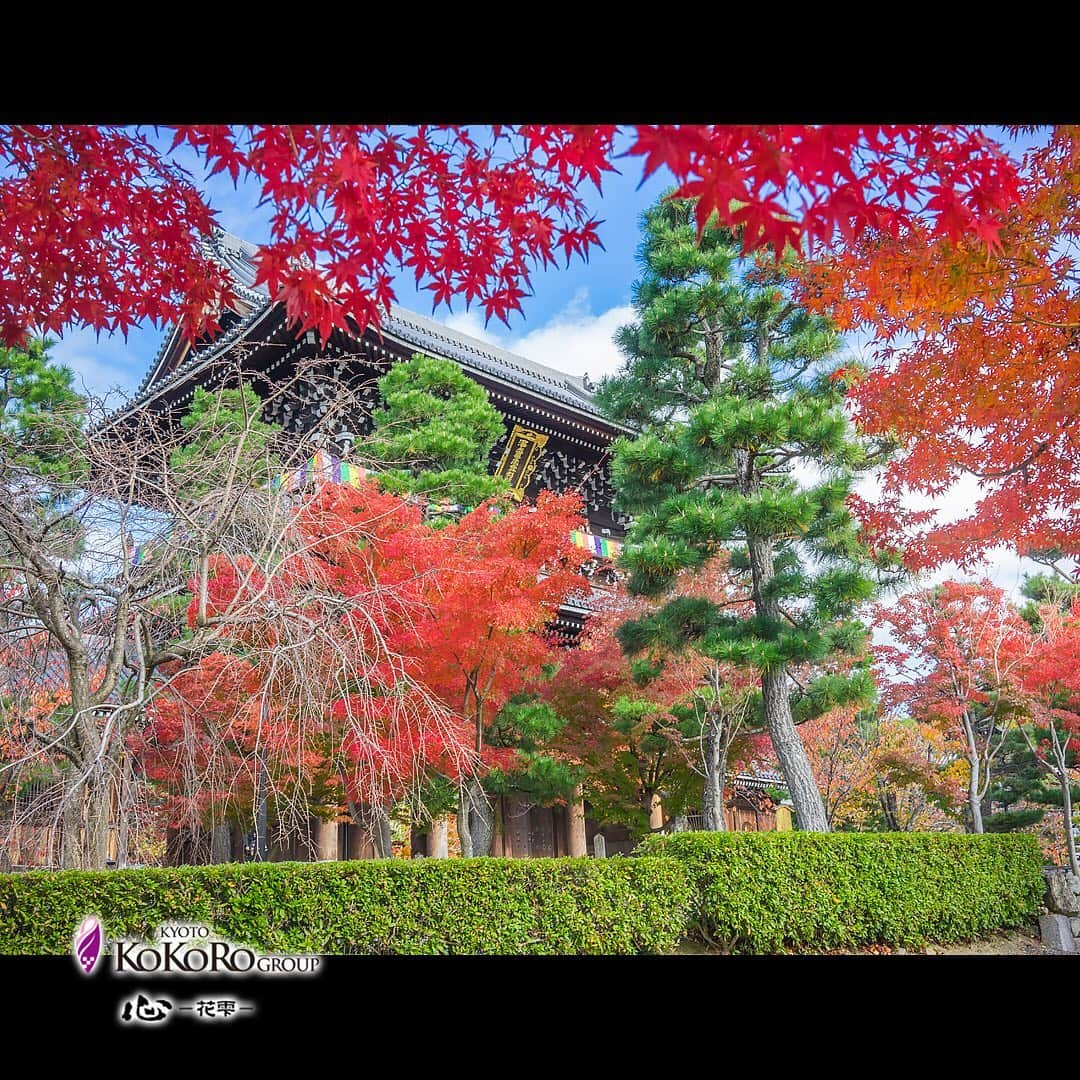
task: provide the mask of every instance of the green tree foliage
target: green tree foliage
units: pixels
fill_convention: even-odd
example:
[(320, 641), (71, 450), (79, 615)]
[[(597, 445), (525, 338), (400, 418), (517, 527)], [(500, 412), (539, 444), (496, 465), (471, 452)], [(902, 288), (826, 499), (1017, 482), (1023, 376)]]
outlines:
[(175, 488), (183, 497), (197, 500), (212, 491), (216, 492), (238, 484), (242, 487), (257, 486), (269, 482), (281, 474), (282, 462), (273, 449), (282, 429), (261, 419), (262, 405), (256, 392), (248, 386), (211, 391), (196, 387), (191, 407), (180, 423), (189, 438), (169, 455)]
[(821, 799), (795, 725), (840, 704), (870, 702), (874, 687), (864, 657), (868, 631), (855, 615), (875, 591), (874, 567), (847, 503), (857, 471), (873, 463), (872, 449), (857, 439), (843, 413), (844, 381), (836, 374), (839, 337), (827, 320), (808, 313), (794, 302), (782, 268), (749, 267), (738, 260), (735, 238), (726, 230), (709, 226), (697, 242), (693, 201), (663, 201), (644, 215), (645, 239), (638, 257), (644, 273), (634, 292), (639, 321), (618, 336), (627, 361), (621, 372), (603, 382), (601, 397), (614, 416), (641, 424), (642, 435), (615, 444), (613, 470), (619, 505), (636, 516), (623, 557), (633, 592), (654, 596), (663, 593), (681, 570), (697, 571), (725, 548), (753, 600), (753, 614), (734, 613), (704, 597), (682, 596), (619, 631), (624, 649), (634, 654), (657, 640), (692, 643), (701, 654), (760, 672), (764, 718), (795, 803), (800, 828), (829, 831)]
[(377, 382), (384, 405), (373, 413), (374, 432), (363, 451), (378, 467), (383, 488), (398, 494), (419, 494), (430, 500), (471, 507), (506, 490), (505, 480), (487, 475), (488, 455), (505, 428), (499, 413), (489, 402), (485, 390), (463, 373), (457, 363), (416, 354), (409, 361), (395, 365)]
[(5, 453), (12, 462), (29, 470), (32, 475), (64, 483), (78, 480), (84, 463), (77, 451), (86, 414), (86, 401), (73, 388), (73, 374), (67, 367), (54, 363), (48, 354), (55, 342), (49, 339), (33, 340), (26, 349), (0, 347), (0, 425)]
[(1055, 576), (1045, 574), (1025, 575), (1021, 590), (1026, 602), (1020, 609), (1020, 614), (1036, 633), (1042, 629), (1043, 623), (1039, 609), (1046, 605), (1055, 605), (1063, 611), (1067, 610), (1080, 595), (1080, 583), (1074, 583)]
[(574, 786), (582, 780), (583, 770), (551, 754), (548, 749), (564, 728), (566, 721), (550, 704), (530, 694), (520, 694), (513, 697), (500, 711), (487, 736), (491, 744), (518, 749), (517, 765), (512, 770), (492, 769), (484, 781), (485, 790), (493, 794), (513, 791), (524, 794), (537, 804), (548, 805), (566, 797)]
[[(1007, 736), (998, 759), (997, 778), (989, 793), (989, 800), (992, 805), (1000, 804), (1004, 809), (984, 816), (984, 827), (987, 832), (1007, 832), (1025, 829), (1042, 821), (1049, 807), (1061, 809), (1064, 803), (1062, 789), (1037, 761), (1022, 733), (1015, 729)], [(1049, 737), (1048, 729), (1033, 724), (1030, 729), (1032, 739), (1037, 746)], [(1080, 805), (1080, 784), (1071, 786), (1072, 805)], [(1078, 754), (1070, 749), (1066, 754), (1069, 769), (1075, 769)]]

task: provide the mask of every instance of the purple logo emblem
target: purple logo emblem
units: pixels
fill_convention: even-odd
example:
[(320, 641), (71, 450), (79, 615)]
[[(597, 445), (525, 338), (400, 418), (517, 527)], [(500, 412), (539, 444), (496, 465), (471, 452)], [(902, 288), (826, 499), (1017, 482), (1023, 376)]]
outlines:
[(87, 975), (91, 974), (99, 958), (102, 948), (102, 928), (98, 919), (93, 916), (86, 916), (76, 933), (74, 941), (74, 953), (80, 965)]

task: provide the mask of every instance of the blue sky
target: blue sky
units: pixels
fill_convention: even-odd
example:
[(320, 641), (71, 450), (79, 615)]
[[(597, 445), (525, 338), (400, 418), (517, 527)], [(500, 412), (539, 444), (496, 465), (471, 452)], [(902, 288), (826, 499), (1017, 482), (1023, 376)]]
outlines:
[[(638, 216), (671, 182), (660, 172), (640, 186), (641, 158), (616, 160), (620, 173), (605, 175), (603, 197), (588, 183), (582, 191), (591, 211), (603, 221), (599, 231), (605, 249), (592, 251), (588, 263), (576, 258), (570, 264), (533, 272), (533, 294), (522, 301), (523, 313), (510, 315), (510, 326), (494, 321), (485, 328), (482, 315), (455, 303), (452, 313), (442, 306), (433, 316), (456, 328), (518, 352), (534, 360), (574, 374), (588, 373), (594, 379), (617, 368), (620, 359), (611, 341), (614, 330), (631, 319), (630, 291), (637, 272), (634, 255), (639, 241)], [(53, 351), (54, 358), (70, 367), (89, 391), (101, 395), (115, 388), (130, 395), (143, 378), (166, 332), (151, 327), (131, 332), (128, 339), (80, 330), (69, 332)], [(218, 213), (223, 228), (255, 244), (267, 238), (269, 210), (258, 206), (258, 185), (241, 183), (237, 189), (224, 174), (205, 179), (191, 154), (181, 160)], [(988, 569), (989, 576), (1005, 589), (1015, 589), (1022, 567), (1017, 557), (1003, 550), (997, 553)], [(395, 279), (398, 303), (431, 316), (430, 292), (416, 289), (410, 272)], [(974, 482), (963, 484), (935, 503), (947, 517), (961, 516), (978, 498)], [(946, 567), (933, 576), (935, 580), (957, 575), (955, 567)]]

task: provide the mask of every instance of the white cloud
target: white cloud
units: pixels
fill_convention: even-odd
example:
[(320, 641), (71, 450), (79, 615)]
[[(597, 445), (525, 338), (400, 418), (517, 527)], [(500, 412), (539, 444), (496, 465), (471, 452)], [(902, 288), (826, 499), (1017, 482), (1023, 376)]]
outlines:
[(504, 348), (507, 347), (505, 340), (484, 326), (484, 320), (475, 308), (456, 314), (450, 314), (444, 317), (434, 316), (450, 328), (461, 333), (469, 335), (489, 344)]
[(566, 306), (546, 323), (526, 333), (517, 335), (495, 333), (484, 325), (482, 316), (473, 311), (449, 316), (442, 320), (451, 328), (497, 346), (507, 349), (536, 362), (578, 376), (587, 373), (595, 383), (604, 375), (614, 373), (621, 365), (622, 359), (612, 340), (617, 328), (633, 320), (634, 312), (630, 306), (618, 306), (593, 315), (587, 288), (580, 288)]
[(615, 373), (622, 364), (622, 358), (612, 340), (617, 328), (633, 320), (634, 312), (629, 305), (611, 308), (597, 316), (592, 313), (587, 289), (581, 288), (567, 306), (546, 324), (510, 342), (507, 347), (536, 362), (579, 376), (587, 373), (595, 383), (604, 375)]

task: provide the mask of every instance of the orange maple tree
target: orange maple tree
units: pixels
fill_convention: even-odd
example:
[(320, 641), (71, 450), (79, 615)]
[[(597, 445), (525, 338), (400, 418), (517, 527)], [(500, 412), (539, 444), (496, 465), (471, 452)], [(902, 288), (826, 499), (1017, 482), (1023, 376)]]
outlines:
[[(879, 543), (904, 549), (908, 564), (917, 568), (952, 560), (968, 567), (996, 545), (1011, 544), (1022, 552), (1077, 556), (1080, 548), (1080, 436), (1075, 420), (1080, 388), (1080, 282), (1075, 263), (1075, 246), (1080, 237), (1080, 127), (1060, 127), (1024, 157), (1017, 201), (1006, 212), (1000, 233), (944, 237), (917, 217), (906, 222), (895, 238), (870, 229), (848, 249), (805, 267), (802, 300), (813, 308), (830, 312), (842, 329), (867, 331), (876, 341), (873, 363), (864, 377), (852, 371), (853, 416), (864, 432), (900, 442), (901, 452), (883, 471), (884, 494), (873, 505), (861, 500), (858, 512)], [(933, 511), (912, 511), (904, 502), (911, 494), (939, 496), (964, 476), (977, 477), (981, 494), (976, 508), (956, 522), (941, 524)]]
[(1075, 785), (1077, 756), (1080, 752), (1080, 599), (1065, 610), (1055, 603), (1039, 607), (1039, 631), (1029, 648), (1019, 650), (1017, 675), (1033, 725), (1033, 731), (1022, 725), (1020, 729), (1040, 768), (1050, 775), (1058, 785), (1062, 800), (1064, 845), (1072, 872), (1080, 877), (1080, 865), (1073, 822), (1073, 790)]
[(879, 606), (874, 623), (888, 632), (891, 641), (875, 646), (884, 706), (936, 726), (952, 740), (967, 764), (967, 796), (970, 831), (983, 833), (982, 803), (990, 787), (994, 763), (1021, 708), (1018, 671), (1031, 646), (1030, 628), (1007, 601), (1004, 592), (986, 579), (978, 583), (949, 581), (932, 588), (905, 593), (889, 607)]
[(901, 831), (956, 829), (953, 811), (964, 802), (964, 778), (956, 763), (963, 750), (954, 733), (928, 723), (887, 714), (861, 720), (856, 709), (848, 706), (834, 709), (801, 725), (800, 732), (832, 827), (873, 828), (878, 821), (887, 829)]

